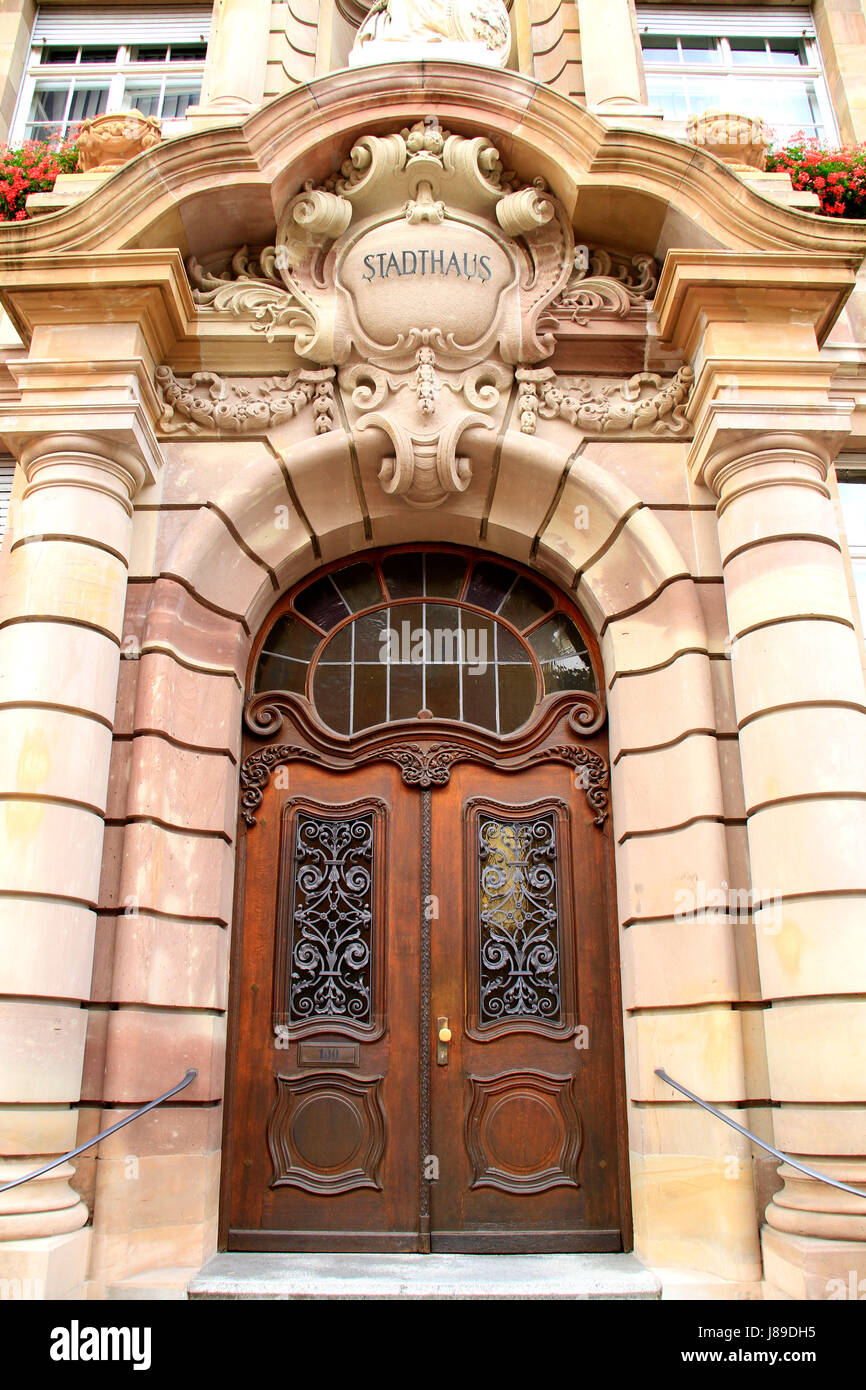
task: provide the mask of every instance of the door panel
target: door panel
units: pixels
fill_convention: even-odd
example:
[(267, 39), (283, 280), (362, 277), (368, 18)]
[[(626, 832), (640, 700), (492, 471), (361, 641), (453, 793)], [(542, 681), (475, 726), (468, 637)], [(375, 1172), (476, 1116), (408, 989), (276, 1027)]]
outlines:
[[(609, 925), (609, 844), (571, 766), (555, 761), (504, 772), (468, 758), (451, 766), (448, 781), (432, 790), (407, 783), (403, 755), (338, 772), (300, 760), (264, 787), (242, 867), (246, 906), (236, 947), (236, 1055), (229, 1162), (229, 1249), (509, 1251), (617, 1250), (628, 1240), (617, 1073), (621, 1063), (613, 1006), (619, 987)], [(436, 1041), (440, 1025), (452, 1034), (444, 1047)]]
[(235, 955), (240, 974), (237, 1006), (229, 1249), (417, 1249), (418, 1237), (419, 1147), (419, 798), (409, 794), (396, 767), (380, 763), (355, 772), (336, 773), (305, 763), (295, 763), (265, 788), (254, 831), (246, 837), (244, 922)]
[(452, 1038), (445, 1049), (432, 1046), (432, 1142), (439, 1178), (432, 1186), (432, 1249), (437, 1250), (617, 1250), (622, 1244), (618, 1189), (618, 1137), (608, 924), (606, 846), (582, 797), (575, 797), (571, 770), (554, 762), (507, 774), (464, 762), (452, 770), (450, 783), (433, 797), (432, 884), (440, 914), (432, 929), (432, 1010), (434, 1018), (447, 1018)]

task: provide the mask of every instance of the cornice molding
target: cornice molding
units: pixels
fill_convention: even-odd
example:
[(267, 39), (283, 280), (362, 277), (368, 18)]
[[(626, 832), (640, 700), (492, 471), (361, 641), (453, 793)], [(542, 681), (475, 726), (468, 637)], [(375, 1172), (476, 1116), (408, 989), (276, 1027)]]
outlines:
[(433, 112), (444, 126), (469, 134), (484, 131), (522, 174), (543, 176), (580, 225), (583, 208), (594, 208), (614, 188), (645, 196), (649, 204), (666, 204), (690, 219), (706, 238), (734, 250), (823, 251), (861, 259), (866, 251), (866, 226), (784, 208), (757, 193), (708, 152), (654, 132), (604, 124), (572, 100), (519, 74), (452, 63), (424, 61), (334, 72), (281, 96), (236, 125), (220, 125), (160, 144), (131, 161), (80, 203), (55, 215), (0, 227), (0, 261), (47, 253), (119, 249), (158, 232), (160, 239), (195, 223), (186, 210), (217, 202), (224, 213), (227, 182), (246, 192), (241, 205), (255, 199), (258, 217), (275, 217), (307, 178), (328, 177), (332, 149), (347, 147), (367, 128), (374, 110), (378, 129), (398, 129)]

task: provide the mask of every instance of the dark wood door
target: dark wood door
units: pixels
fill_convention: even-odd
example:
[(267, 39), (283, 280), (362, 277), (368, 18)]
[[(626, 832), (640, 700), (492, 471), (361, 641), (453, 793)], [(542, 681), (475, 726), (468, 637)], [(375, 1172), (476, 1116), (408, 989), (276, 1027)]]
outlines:
[(262, 788), (242, 867), (244, 910), (235, 951), (234, 1072), (228, 1166), (230, 1249), (502, 1251), (613, 1250), (629, 1245), (618, 1093), (619, 1041), (614, 1009), (618, 986), (610, 925), (610, 840), (574, 766), (561, 761), (562, 745), (530, 766), (506, 770), (476, 758), (469, 746), (394, 744), (341, 771), (294, 758), (300, 748), (285, 748), (286, 765)]
[(395, 765), (380, 762), (355, 772), (332, 772), (300, 761), (292, 764), (286, 788), (277, 776), (266, 789), (254, 825), (245, 838), (244, 911), (234, 958), (238, 974), (233, 1025), (236, 1053), (233, 1092), (228, 1245), (233, 1249), (417, 1251), (419, 1223), (419, 886), (420, 878), (419, 797), (408, 792)]
[[(607, 845), (583, 797), (575, 795), (573, 769), (550, 761), (525, 771), (502, 772), (465, 762), (453, 768), (449, 784), (432, 797), (432, 885), (439, 916), (431, 930), (433, 1040), (431, 1090), (431, 1139), (438, 1175), (431, 1188), (432, 1249), (444, 1251), (598, 1251), (622, 1249), (616, 1073), (618, 1049), (611, 1006), (612, 967), (608, 929)], [(439, 1043), (439, 1029), (450, 1031), (450, 1041)]]

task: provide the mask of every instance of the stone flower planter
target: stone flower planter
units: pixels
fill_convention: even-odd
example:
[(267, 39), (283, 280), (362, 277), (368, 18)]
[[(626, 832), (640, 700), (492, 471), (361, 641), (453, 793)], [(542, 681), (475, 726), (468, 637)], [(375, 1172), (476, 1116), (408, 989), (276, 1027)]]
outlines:
[(146, 116), (135, 110), (100, 115), (84, 122), (77, 140), (79, 155), (79, 171), (84, 172), (105, 172), (119, 167), (161, 141), (161, 122), (154, 117)]
[(690, 142), (704, 148), (721, 160), (735, 167), (765, 170), (767, 149), (771, 142), (770, 132), (762, 120), (730, 112), (708, 110), (701, 115), (690, 117), (686, 124), (686, 134)]

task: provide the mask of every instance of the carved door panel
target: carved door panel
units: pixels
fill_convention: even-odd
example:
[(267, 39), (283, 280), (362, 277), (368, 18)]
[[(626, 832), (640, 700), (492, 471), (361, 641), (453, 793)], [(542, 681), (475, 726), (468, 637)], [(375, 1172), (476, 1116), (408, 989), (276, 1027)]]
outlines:
[(404, 786), (397, 768), (381, 762), (357, 772), (334, 772), (297, 762), (286, 779), (274, 778), (264, 790), (253, 833), (246, 837), (244, 922), (235, 955), (241, 973), (233, 1031), (237, 1039), (228, 1245), (232, 1249), (414, 1250), (418, 1248), (419, 799)]
[(509, 774), (465, 762), (452, 769), (449, 784), (433, 796), (431, 881), (439, 916), (431, 924), (433, 1026), (445, 1018), (452, 1037), (444, 1048), (433, 1043), (431, 1077), (431, 1149), (439, 1176), (431, 1185), (432, 1249), (444, 1251), (618, 1250), (622, 1247), (618, 1160), (617, 1043), (611, 1011), (612, 969), (608, 932), (606, 843), (582, 797), (575, 797), (571, 769), (552, 762)]

